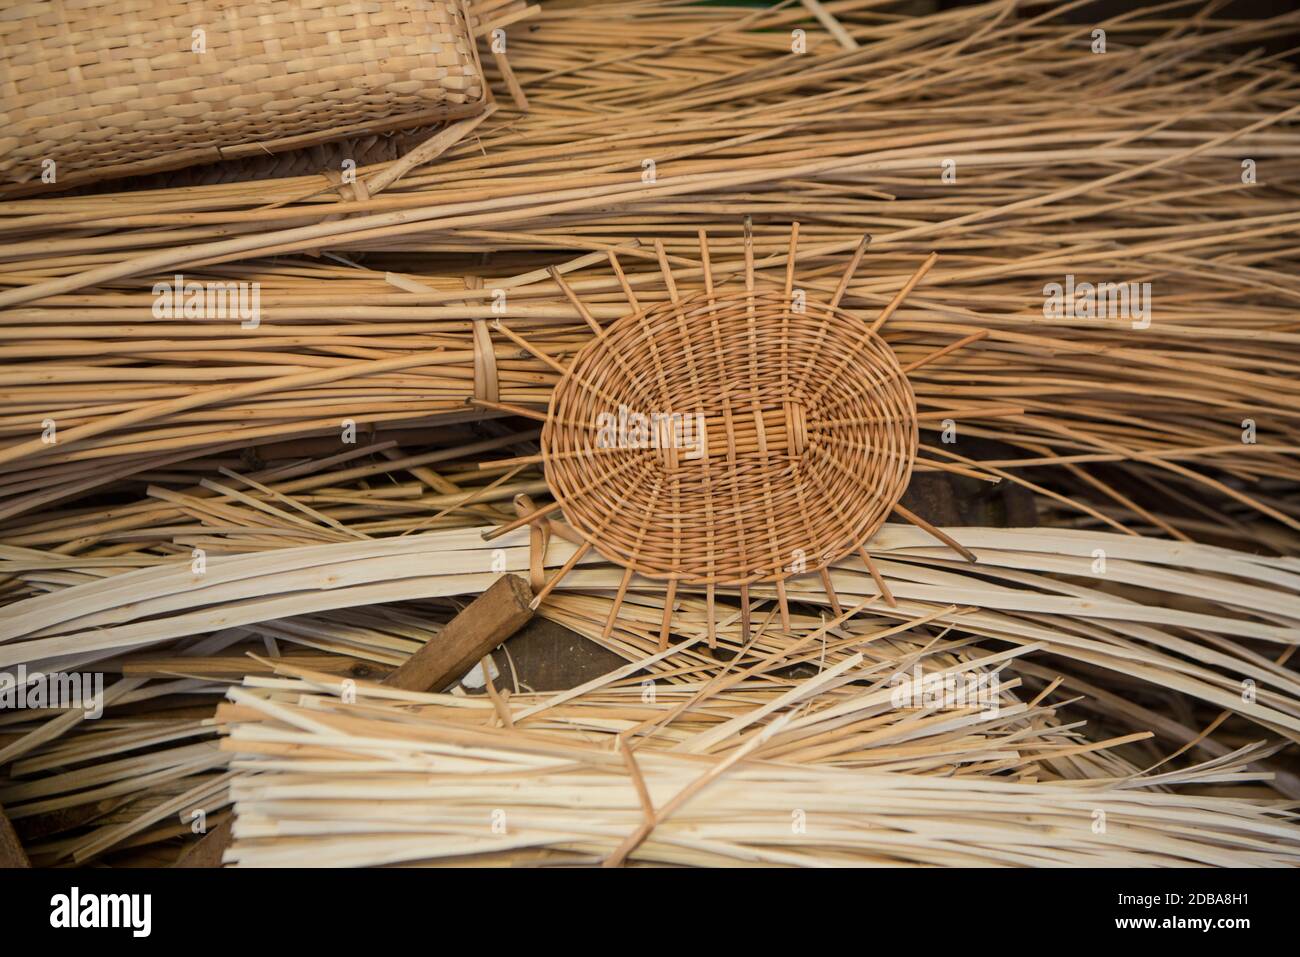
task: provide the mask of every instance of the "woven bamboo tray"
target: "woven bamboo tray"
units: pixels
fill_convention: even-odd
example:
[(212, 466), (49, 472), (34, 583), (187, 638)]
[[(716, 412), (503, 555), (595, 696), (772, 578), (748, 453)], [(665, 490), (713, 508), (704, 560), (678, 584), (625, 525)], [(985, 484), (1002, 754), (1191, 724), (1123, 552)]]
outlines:
[(205, 0), (87, 0), (74, 6), (38, 0), (11, 7), (0, 16), (0, 192), (49, 187), (41, 178), (53, 160), (56, 187), (300, 148), (338, 139), (418, 126), (475, 114), (483, 108), (487, 94), (463, 7), (452, 0), (411, 0), (401, 3), (337, 0), (275, 0), (256, 2)]

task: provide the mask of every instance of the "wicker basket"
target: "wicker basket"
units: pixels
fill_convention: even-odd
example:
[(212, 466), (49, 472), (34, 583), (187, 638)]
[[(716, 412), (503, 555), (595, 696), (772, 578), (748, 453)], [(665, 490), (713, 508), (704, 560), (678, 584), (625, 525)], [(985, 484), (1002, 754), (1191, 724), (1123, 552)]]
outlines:
[(618, 320), (580, 351), (554, 391), (542, 441), (547, 482), (571, 525), (607, 559), (652, 579), (725, 586), (780, 582), (793, 575), (812, 573), (855, 551), (877, 531), (906, 489), (918, 445), (916, 405), (910, 384), (890, 348), (859, 320), (810, 298), (797, 304), (778, 292), (748, 294), (744, 290), (715, 296), (707, 292), (645, 308)]
[(485, 106), (486, 89), (463, 7), (452, 0), (84, 0), (73, 3), (38, 0), (0, 9), (0, 186), (40, 183), (52, 159), (56, 185), (63, 186), (303, 147), (346, 137), (417, 126), (475, 114)]
[[(898, 605), (867, 547), (891, 513), (915, 525), (970, 563), (976, 554), (900, 503), (917, 460), (920, 419), (953, 414), (941, 409), (919, 413), (908, 374), (988, 335), (983, 329), (902, 366), (879, 332), (939, 257), (931, 252), (870, 323), (839, 307), (872, 237), (864, 235), (829, 301), (795, 285), (799, 224), (792, 222), (784, 289), (758, 286), (751, 223), (745, 218), (744, 289), (718, 287), (705, 230), (698, 230), (703, 290), (681, 296), (662, 240), (654, 242), (668, 298), (643, 307), (612, 249), (607, 254), (631, 310), (609, 325), (600, 324), (557, 268), (549, 274), (595, 336), (564, 365), (497, 320), (492, 328), (560, 374), (545, 414), (475, 394), (474, 404), (543, 420), (540, 455), (493, 462), (518, 468), (541, 462), (554, 503), (533, 509), (483, 534), (490, 541), (524, 525), (534, 526), (530, 559), (539, 570), (548, 528), (579, 545), (555, 574), (538, 588), (531, 604), (536, 609), (592, 549), (624, 570), (602, 634), (609, 638), (633, 576), (666, 582), (658, 648), (667, 650), (678, 586), (704, 587), (708, 647), (716, 648), (718, 587), (738, 590), (741, 636), (750, 635), (750, 587), (773, 585), (784, 631), (792, 629), (786, 580), (815, 573), (838, 620), (848, 617), (836, 594), (830, 567), (848, 557), (860, 558), (887, 606)], [(732, 267), (721, 274), (725, 282), (740, 271)], [(552, 522), (559, 510), (568, 526)]]

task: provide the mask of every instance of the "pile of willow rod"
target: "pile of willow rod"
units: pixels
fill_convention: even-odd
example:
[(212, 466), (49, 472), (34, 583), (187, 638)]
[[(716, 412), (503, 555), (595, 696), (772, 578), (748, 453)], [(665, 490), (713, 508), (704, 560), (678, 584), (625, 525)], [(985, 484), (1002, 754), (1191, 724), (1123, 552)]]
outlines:
[[(629, 665), (561, 697), (575, 703), (613, 682), (638, 691), (649, 678), (666, 690), (764, 680), (780, 667), (822, 673), (846, 667), (863, 669), (881, 720), (905, 720), (891, 693), (918, 665), (927, 671), (1000, 673), (1003, 692), (1044, 675), (1043, 693), (1080, 684), (1103, 702), (1114, 740), (1148, 755), (1143, 764), (1162, 764), (1172, 746), (1211, 761), (1248, 749), (1252, 772), (1294, 797), (1298, 783), (1259, 743), (1293, 741), (1300, 732), (1300, 689), (1292, 674), (1236, 643), (1290, 649), (1300, 635), (1295, 609), (1300, 580), (1294, 562), (1118, 535), (1050, 530), (949, 529), (980, 555), (979, 576), (921, 529), (887, 524), (872, 542), (893, 603), (887, 603), (860, 561), (832, 569), (835, 591), (847, 607), (812, 616), (798, 609), (827, 602), (819, 582), (790, 581), (791, 627), (781, 623), (774, 589), (755, 586), (752, 628), (743, 628), (734, 595), (721, 589), (715, 606), (687, 587), (676, 597), (671, 647), (658, 647), (664, 597), (638, 581), (614, 613), (618, 568), (584, 561), (542, 605), (542, 614), (623, 656)], [(529, 568), (529, 535), (522, 530), (488, 544), (474, 528), (215, 558), (198, 590), (188, 560), (90, 580), (12, 605), (1, 647), (7, 665), (121, 672), (105, 688), (107, 727), (76, 712), (15, 712), (4, 724), (3, 760), (15, 776), (3, 799), (24, 827), (41, 828), (50, 816), (103, 803), (134, 809), (102, 826), (165, 840), (176, 833), (171, 802), (195, 790), (217, 788), (229, 765), (198, 746), (212, 727), (175, 722), (210, 713), (211, 704), (170, 706), (143, 723), (119, 710), (143, 701), (207, 702), (245, 675), (306, 668), (319, 682), (376, 677), (436, 636), (425, 622), (447, 614), (411, 601), (476, 593), (491, 583), (497, 547), (512, 571)], [(1209, 722), (1216, 710), (1253, 723), (1253, 730), (1208, 740), (1171, 712), (1157, 716), (1137, 702), (1159, 696), (1201, 704)], [(129, 838), (115, 830), (66, 834), (56, 830), (36, 845), (42, 854), (93, 857)], [(956, 752), (901, 756), (846, 737), (858, 764), (910, 773), (942, 767)], [(1100, 765), (1072, 761), (1050, 765), (1067, 778), (1114, 778), (1137, 768), (1108, 761)], [(120, 762), (96, 749), (113, 727), (151, 737), (125, 737)], [(555, 535), (544, 559), (547, 567), (561, 567), (576, 549)], [(177, 743), (141, 762), (127, 760), (136, 740)], [(995, 775), (1022, 764), (980, 752), (977, 767)], [(1129, 701), (1114, 703), (1094, 687), (1095, 676), (1128, 691)], [(75, 775), (65, 771), (68, 749), (90, 763)], [(1086, 575), (1098, 579), (1105, 592), (1072, 584)], [(1094, 554), (1108, 555), (1108, 572), (1097, 575)], [(1072, 740), (1086, 750), (1101, 740), (1092, 734)], [(1020, 711), (999, 709), (990, 728)], [(941, 729), (950, 711), (940, 707), (934, 720)], [(61, 565), (72, 570), (83, 560), (70, 556)], [(191, 804), (216, 810), (210, 796)], [(1256, 693), (1243, 695), (1244, 675)], [(46, 575), (60, 566), (50, 555)]]
[[(358, 866), (399, 863), (649, 864), (827, 866), (856, 864), (1150, 866), (1178, 864), (1280, 866), (1300, 862), (1300, 830), (1284, 813), (1230, 798), (1169, 794), (1159, 786), (1247, 778), (1244, 753), (1166, 774), (1077, 781), (1051, 773), (1052, 738), (1007, 749), (995, 735), (950, 739), (939, 768), (901, 773), (834, 759), (851, 741), (907, 766), (908, 754), (944, 751), (942, 728), (975, 727), (973, 714), (949, 715), (895, 747), (899, 731), (872, 718), (888, 694), (847, 684), (871, 674), (858, 655), (814, 678), (769, 690), (703, 685), (659, 702), (634, 686), (608, 698), (611, 717), (602, 720), (594, 702), (575, 708), (560, 697), (469, 709), (454, 698), (359, 689), (356, 705), (344, 704), (327, 681), (249, 678), (218, 711), (224, 747), (234, 753), (235, 842), (225, 860), (243, 866)], [(1007, 761), (1027, 773), (1018, 778), (958, 770), (965, 761)], [(1048, 826), (1059, 839), (1045, 848), (1038, 832)]]
[[(1258, 51), (1300, 28), (1298, 12), (1247, 22), (1192, 0), (1076, 23), (1079, 9), (1012, 0), (904, 17), (872, 0), (740, 10), (675, 2), (475, 0), (469, 12), (494, 103), (345, 181), (336, 167), (169, 179), (92, 192), (56, 189), (0, 200), (0, 672), (102, 672), (104, 717), (50, 706), (0, 713), (0, 801), (37, 864), (162, 863), (193, 836), (193, 815), (236, 824), (230, 863), (1110, 864), (1297, 864), (1300, 841), (1281, 804), (1299, 799), (1300, 685), (1291, 656), (1300, 640), (1300, 330), (1296, 327), (1300, 78), (1289, 59)], [(486, 693), (396, 697), (376, 685), (504, 571), (527, 573), (543, 616), (618, 655), (627, 665), (559, 695), (521, 683), (505, 644)], [(1027, 489), (1043, 527), (1003, 529), (932, 523), (898, 497), (914, 472), (938, 473), (972, 500), (1005, 484)], [(596, 417), (699, 412), (698, 460), (671, 448), (601, 451)], [(997, 708), (897, 703), (909, 675), (997, 676)]]

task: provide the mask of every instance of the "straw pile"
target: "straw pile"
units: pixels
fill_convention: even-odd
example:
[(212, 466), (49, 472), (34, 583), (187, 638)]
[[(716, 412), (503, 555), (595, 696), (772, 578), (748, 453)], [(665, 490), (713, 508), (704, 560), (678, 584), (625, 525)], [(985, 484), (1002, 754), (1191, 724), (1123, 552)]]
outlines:
[[(1295, 32), (1300, 14), (1247, 22), (1186, 2), (1079, 24), (1087, 9), (1002, 1), (913, 17), (868, 0), (826, 2), (834, 30), (792, 2), (748, 10), (650, 2), (476, 3), (474, 23), (496, 104), (341, 182), (335, 170), (196, 186), (172, 182), (0, 201), (0, 668), (106, 671), (104, 719), (58, 708), (0, 713), (0, 799), (36, 863), (172, 861), (200, 808), (211, 824), (239, 811), (231, 863), (435, 862), (1296, 864), (1300, 690), (1291, 656), (1300, 638), (1300, 338), (1294, 322), (1300, 84), (1290, 60), (1259, 48)], [(1028, 491), (1046, 528), (941, 528), (979, 561), (971, 566), (920, 529), (886, 524), (871, 542), (874, 570), (853, 554), (818, 576), (772, 586), (664, 589), (585, 553), (559, 516), (483, 541), (548, 499), (537, 428), (563, 367), (620, 318), (693, 297), (744, 292), (748, 261), (760, 296), (799, 290), (870, 323), (935, 251), (939, 257), (879, 331), (910, 377), (921, 435), (914, 472), (941, 474), (971, 499), (1007, 483)], [(516, 685), (507, 667), (491, 695), (391, 695), (371, 683), (402, 663), (505, 568), (549, 579), (576, 558), (539, 613), (623, 657), (627, 667), (559, 699)], [(894, 674), (997, 672), (1004, 694), (997, 714), (894, 706)], [(1137, 284), (1126, 314), (1051, 309), (1045, 285)], [(186, 283), (258, 290), (257, 315), (185, 313)], [(493, 29), (506, 30), (507, 54), (487, 52)]]
[[(87, 456), (172, 455), (324, 426), (320, 412), (348, 406), (359, 423), (444, 412), (470, 391), (468, 318), (545, 322), (576, 318), (546, 273), (477, 267), (451, 254), (517, 250), (529, 265), (660, 237), (685, 292), (699, 285), (698, 229), (709, 231), (715, 260), (739, 261), (741, 215), (752, 215), (759, 271), (781, 272), (789, 221), (801, 221), (800, 279), (813, 289), (868, 232), (873, 237), (845, 304), (877, 308), (895, 292), (917, 258), (939, 247), (942, 259), (886, 333), (899, 355), (922, 354), (975, 330), (989, 330), (958, 373), (936, 366), (918, 376), (919, 399), (969, 402), (960, 430), (1014, 446), (996, 467), (1029, 467), (1094, 500), (1107, 521), (1178, 537), (1240, 533), (1240, 520), (1266, 515), (1263, 533), (1276, 548), (1296, 530), (1295, 507), (1277, 498), (1275, 482), (1296, 480), (1295, 387), (1286, 355), (1296, 346), (1288, 311), (1298, 292), (1287, 267), (1297, 220), (1285, 184), (1296, 171), (1295, 75), (1285, 61), (1235, 50), (1294, 30), (1297, 14), (1240, 24), (1173, 4), (1105, 22), (1106, 53), (1091, 53), (1088, 27), (1067, 25), (1038, 10), (991, 4), (918, 18), (895, 18), (855, 2), (835, 9), (861, 36), (853, 53), (812, 29), (806, 53), (789, 53), (789, 29), (806, 22), (797, 8), (736, 12), (649, 4), (543, 9), (511, 29), (510, 62), (529, 93), (529, 113), (503, 106), (486, 120), (453, 125), (426, 144), (421, 165), (390, 182), (398, 163), (361, 170), (365, 199), (323, 176), (0, 203), (5, 314), (6, 462), (42, 466), (42, 479), (86, 474)], [(261, 282), (259, 325), (153, 317), (154, 284), (190, 280)], [(1044, 315), (1044, 285), (1083, 282), (1151, 283), (1148, 317)], [(504, 398), (525, 399), (549, 382), (546, 369), (496, 343)], [(142, 415), (148, 402), (153, 413), (54, 449), (39, 443), (43, 421), (106, 425), (112, 416)], [(667, 298), (656, 270), (628, 277), (642, 303)], [(619, 284), (606, 271), (589, 281), (595, 307), (619, 297)], [(1019, 420), (982, 420), (977, 407), (1011, 402), (1027, 410)], [(373, 263), (409, 264), (420, 253), (421, 275), (398, 280)]]
[[(834, 570), (835, 590), (852, 605), (836, 616), (797, 613), (787, 631), (777, 619), (774, 596), (756, 588), (755, 630), (745, 633), (731, 598), (710, 652), (704, 596), (685, 592), (676, 609), (672, 647), (658, 651), (663, 596), (634, 589), (609, 636), (604, 635), (620, 570), (599, 562), (584, 562), (542, 606), (545, 616), (623, 656), (628, 666), (560, 697), (574, 707), (604, 706), (603, 689), (612, 684), (638, 694), (649, 680), (668, 692), (754, 688), (792, 690), (788, 669), (803, 669), (855, 695), (867, 681), (870, 726), (899, 722), (910, 729), (917, 714), (895, 706), (900, 675), (999, 672), (1002, 692), (1026, 683), (1043, 715), (1079, 702), (1048, 696), (1078, 689), (1116, 733), (1109, 743), (1077, 722), (1026, 723), (1023, 699), (974, 710), (936, 706), (929, 710), (936, 729), (978, 727), (981, 733), (908, 758), (852, 731), (852, 720), (825, 730), (826, 756), (852, 752), (854, 765), (912, 773), (970, 765), (984, 775), (1042, 778), (1041, 756), (1073, 757), (1048, 775), (1092, 781), (1126, 776), (1147, 785), (1264, 780), (1286, 795), (1300, 795), (1295, 778), (1266, 742), (1295, 741), (1300, 730), (1300, 689), (1292, 673), (1249, 650), (1247, 644), (1292, 647), (1300, 634), (1295, 563), (1117, 536), (1025, 530), (949, 530), (981, 554), (980, 577), (907, 526), (888, 526), (875, 543), (896, 604), (888, 606), (860, 561)], [(43, 667), (120, 669), (123, 677), (105, 690), (110, 710), (152, 699), (167, 703), (163, 710), (98, 724), (74, 710), (19, 727), (0, 760), (18, 760), (0, 797), (19, 826), (67, 828), (57, 814), (97, 807), (96, 827), (83, 834), (34, 843), (36, 860), (90, 859), (134, 834), (164, 841), (198, 808), (211, 815), (230, 801), (227, 756), (209, 742), (215, 729), (174, 698), (219, 695), (248, 671), (297, 675), (305, 668), (332, 693), (385, 673), (435, 634), (446, 613), (429, 600), (480, 591), (496, 577), (491, 548), (475, 528), (230, 557), (195, 590), (189, 568), (142, 568), (12, 605), (3, 660)], [(502, 720), (497, 706), (482, 698), (407, 695), (382, 688), (380, 698), (436, 702), (462, 712), (470, 729), (490, 728)], [(1185, 753), (1234, 765), (1234, 774), (1204, 778), (1138, 774)], [(792, 692), (789, 698), (740, 695), (737, 708), (764, 707), (762, 719), (800, 711), (805, 699)], [(1097, 547), (1110, 552), (1110, 594), (1071, 583), (1087, 574)], [(529, 567), (528, 534), (521, 531), (499, 541), (511, 571)], [(534, 699), (515, 686), (507, 724), (528, 727)], [(1057, 729), (1069, 732), (1067, 749), (1038, 752), (1032, 740)], [(796, 607), (826, 601), (816, 580), (790, 596)], [(566, 562), (574, 548), (557, 539), (546, 556), (551, 568)], [(1122, 745), (1132, 749), (1096, 765), (1078, 756)], [(991, 749), (984, 734), (1015, 739), (1014, 754)], [(114, 761), (104, 756), (181, 742)], [(1211, 739), (1202, 729), (1231, 722)], [(1169, 608), (1171, 597), (1200, 610)], [(337, 613), (365, 605), (366, 615)], [(1242, 694), (1244, 674), (1255, 693)]]
[[(244, 866), (352, 866), (401, 863), (623, 864), (839, 866), (898, 864), (1132, 866), (1207, 864), (1293, 866), (1300, 862), (1300, 829), (1283, 814), (1247, 802), (1167, 793), (1164, 786), (1248, 778), (1237, 756), (1141, 780), (1094, 755), (1100, 745), (1080, 743), (1050, 725), (1050, 710), (1018, 703), (1012, 720), (982, 721), (977, 713), (917, 714), (891, 721), (888, 689), (848, 684), (877, 677), (858, 655), (804, 682), (689, 686), (660, 700), (635, 687), (584, 698), (580, 707), (548, 699), (502, 712), (500, 726), (483, 726), (484, 710), (433, 695), (400, 702), (362, 694), (347, 707), (318, 680), (249, 680), (264, 691), (232, 690), (234, 704), (218, 709), (242, 775), (232, 787), (237, 816), (229, 859)], [(1073, 780), (1051, 770), (1079, 757), (1095, 777)]]

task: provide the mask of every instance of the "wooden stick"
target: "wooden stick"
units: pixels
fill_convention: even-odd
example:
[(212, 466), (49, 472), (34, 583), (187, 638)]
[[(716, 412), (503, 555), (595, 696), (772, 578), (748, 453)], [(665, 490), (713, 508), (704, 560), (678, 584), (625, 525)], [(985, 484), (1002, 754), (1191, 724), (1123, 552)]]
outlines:
[(924, 519), (897, 503), (893, 507), (894, 511), (907, 520), (925, 531), (957, 552), (969, 562), (976, 563), (978, 559), (973, 552), (958, 543), (950, 536)]
[(497, 67), (517, 108), (521, 111), (525, 112), (529, 110), (529, 102), (510, 64), (505, 52), (493, 50), (492, 54)]
[(517, 575), (506, 574), (461, 611), (440, 633), (383, 680), (383, 685), (409, 691), (439, 691), (465, 674), (490, 651), (533, 618), (532, 593), (527, 583)]
[(860, 548), (859, 552), (880, 594), (890, 607), (897, 607), (897, 602), (893, 594), (868, 551), (864, 548)]
[(800, 0), (803, 6), (811, 13), (845, 50), (854, 51), (860, 49), (859, 45), (843, 26), (825, 7), (819, 0)]

